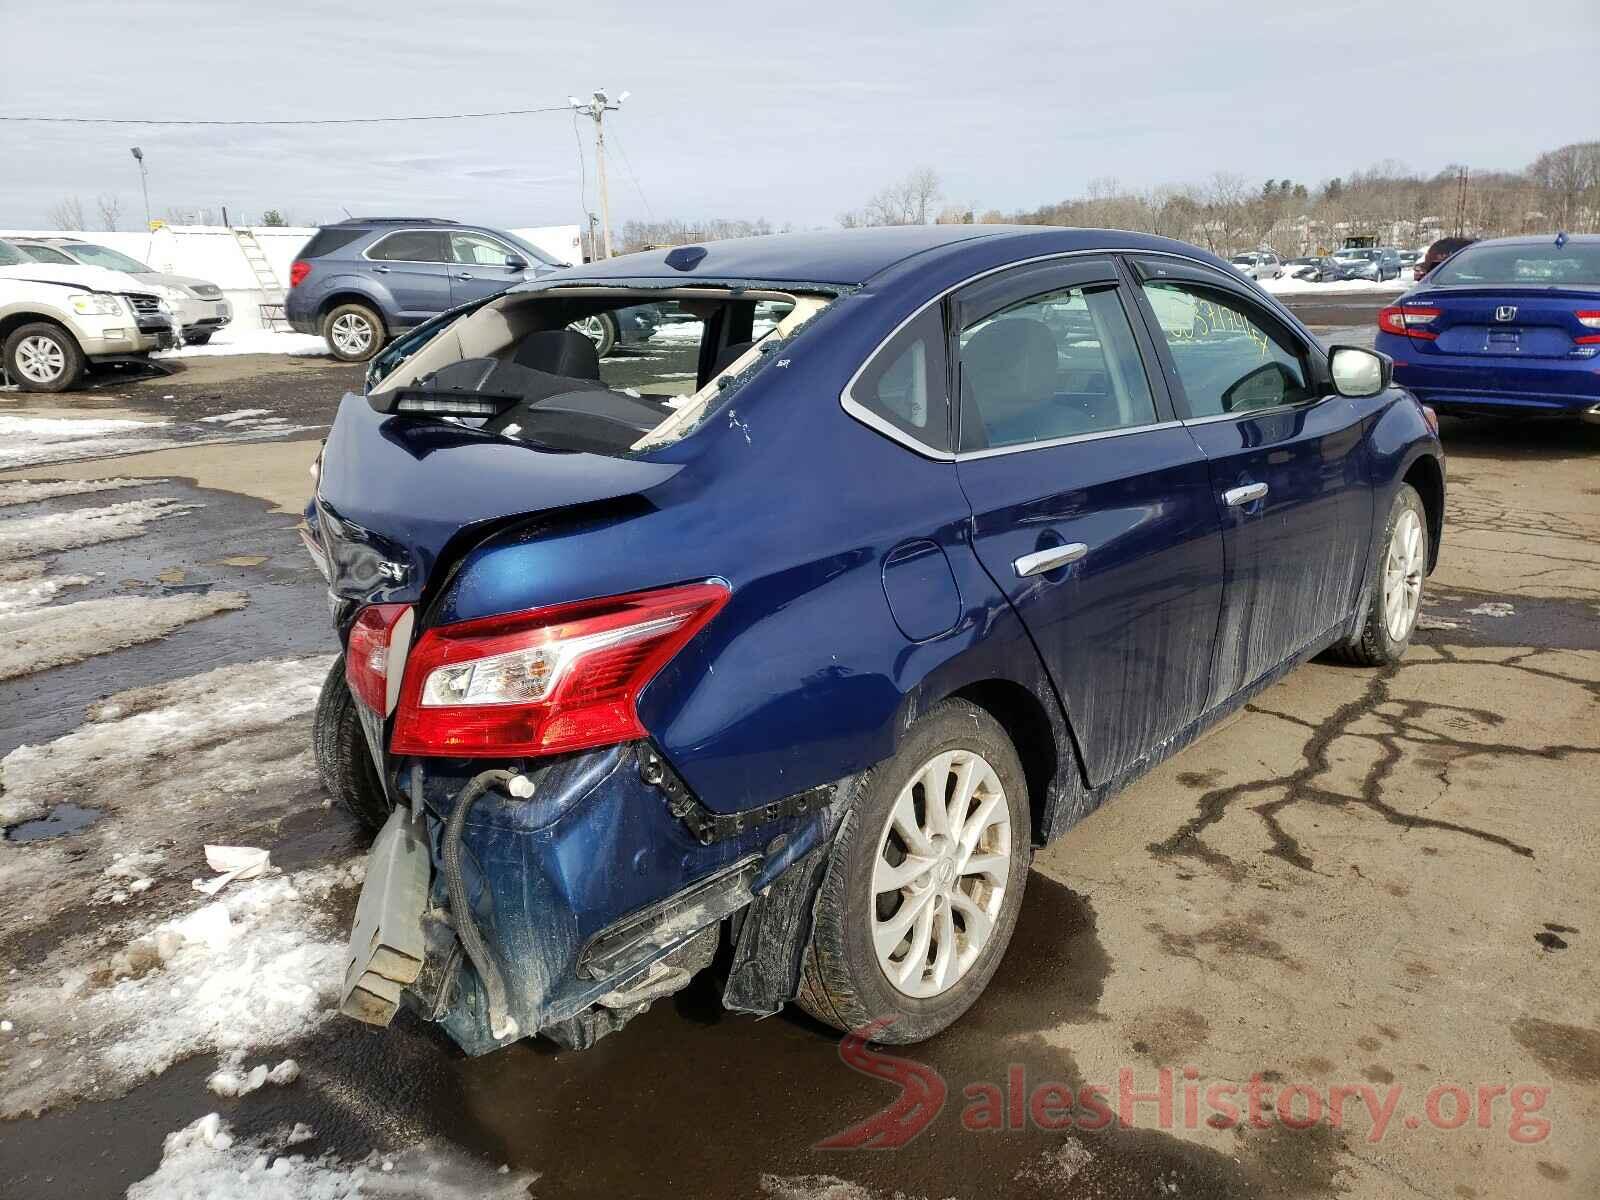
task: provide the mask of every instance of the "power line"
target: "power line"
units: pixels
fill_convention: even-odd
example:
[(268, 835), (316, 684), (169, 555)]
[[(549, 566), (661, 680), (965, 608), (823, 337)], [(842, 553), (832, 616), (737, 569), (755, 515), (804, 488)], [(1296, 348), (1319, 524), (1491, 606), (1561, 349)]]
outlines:
[(655, 221), (653, 210), (632, 167), (624, 145), (614, 127), (612, 136), (617, 146), (619, 153), (629, 177), (645, 208), (650, 220)]
[(29, 115), (0, 115), (0, 122), (19, 122), (127, 126), (312, 126), (401, 123), (494, 118), (567, 111), (570, 105), (553, 105), (528, 109), (406, 116), (304, 119), (256, 119), (234, 120), (180, 119), (142, 119), (83, 117), (56, 117)]

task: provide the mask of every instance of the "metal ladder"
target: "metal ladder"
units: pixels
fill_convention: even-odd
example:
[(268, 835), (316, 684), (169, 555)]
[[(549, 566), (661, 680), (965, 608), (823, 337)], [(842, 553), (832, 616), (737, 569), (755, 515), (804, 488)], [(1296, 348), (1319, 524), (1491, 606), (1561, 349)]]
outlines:
[(234, 229), (235, 235), (265, 298), (259, 305), (259, 316), (262, 327), (268, 330), (279, 330), (288, 328), (284, 309), (285, 292), (264, 252), (251, 231), (247, 229)]

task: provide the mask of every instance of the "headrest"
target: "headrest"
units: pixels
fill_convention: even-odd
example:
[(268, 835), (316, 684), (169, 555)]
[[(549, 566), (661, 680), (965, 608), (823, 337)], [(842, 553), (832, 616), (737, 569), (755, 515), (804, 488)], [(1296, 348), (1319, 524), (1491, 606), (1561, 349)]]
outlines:
[(598, 354), (594, 345), (585, 335), (569, 329), (531, 332), (518, 345), (512, 357), (514, 363), (530, 369), (571, 378), (596, 380), (600, 378)]

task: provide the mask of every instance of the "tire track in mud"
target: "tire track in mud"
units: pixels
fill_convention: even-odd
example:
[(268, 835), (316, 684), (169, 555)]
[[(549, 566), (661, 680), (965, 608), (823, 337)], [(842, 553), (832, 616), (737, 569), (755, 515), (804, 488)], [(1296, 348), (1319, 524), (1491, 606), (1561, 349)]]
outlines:
[[(1197, 813), (1166, 838), (1148, 844), (1147, 850), (1159, 860), (1196, 859), (1234, 883), (1245, 878), (1245, 866), (1207, 841), (1203, 834), (1246, 798), (1282, 790), (1283, 796), (1251, 807), (1264, 824), (1272, 843), (1265, 853), (1306, 871), (1316, 871), (1314, 860), (1282, 824), (1281, 813), (1306, 804), (1337, 808), (1360, 807), (1403, 829), (1428, 828), (1469, 837), (1527, 858), (1535, 857), (1532, 848), (1489, 830), (1400, 810), (1382, 799), (1383, 789), (1405, 757), (1406, 747), (1426, 747), (1450, 752), (1452, 762), (1471, 757), (1528, 758), (1564, 762), (1573, 757), (1600, 755), (1600, 747), (1571, 744), (1536, 746), (1507, 741), (1485, 742), (1456, 737), (1422, 726), (1422, 717), (1439, 713), (1452, 714), (1491, 728), (1505, 725), (1507, 718), (1493, 710), (1436, 701), (1396, 698), (1390, 686), (1401, 670), (1480, 667), (1518, 671), (1581, 688), (1600, 701), (1600, 684), (1527, 662), (1546, 650), (1539, 648), (1498, 660), (1463, 659), (1446, 647), (1431, 646), (1438, 659), (1387, 668), (1374, 675), (1360, 696), (1339, 706), (1326, 720), (1316, 722), (1252, 703), (1244, 711), (1277, 719), (1311, 731), (1301, 748), (1302, 764), (1290, 773), (1208, 789), (1197, 799)], [(1376, 761), (1368, 767), (1355, 794), (1313, 783), (1330, 768), (1330, 748), (1343, 737), (1374, 743), (1380, 748)], [(1357, 731), (1353, 726), (1368, 716), (1388, 727), (1381, 733)], [(1437, 774), (1447, 788), (1448, 765)]]

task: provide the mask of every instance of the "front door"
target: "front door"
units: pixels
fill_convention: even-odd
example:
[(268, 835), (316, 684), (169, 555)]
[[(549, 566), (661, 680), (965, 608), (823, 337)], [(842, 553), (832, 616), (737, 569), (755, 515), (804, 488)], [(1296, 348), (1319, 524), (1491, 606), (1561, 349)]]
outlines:
[(1110, 257), (1021, 267), (970, 286), (955, 296), (952, 326), (959, 405), (957, 472), (972, 509), (974, 547), (987, 572), (1012, 602), (1036, 643), (1068, 713), (1091, 785), (1103, 783), (1199, 715), (1208, 696), (1224, 556), (1207, 465), (1192, 436), (1175, 420), (1158, 372), (1146, 372), (1151, 346), (1130, 319), (1130, 301)]
[(1210, 703), (1220, 702), (1337, 627), (1354, 608), (1366, 567), (1372, 520), (1372, 497), (1363, 456), (1364, 408), (1333, 393), (1320, 348), (1219, 272), (1154, 257), (1136, 262), (1147, 327), (1160, 337), (1160, 349), (1178, 413), (1210, 462), (1211, 481), (1224, 532), (1227, 578)]
[(525, 268), (513, 269), (507, 265), (508, 258), (527, 260), (526, 254), (484, 234), (454, 230), (449, 236), (451, 253), (451, 289), (454, 304), (458, 305), (495, 294), (525, 279)]
[(384, 315), (403, 328), (417, 324), (452, 307), (447, 237), (443, 230), (398, 230), (386, 236), (367, 251), (366, 255), (393, 300), (394, 311)]

